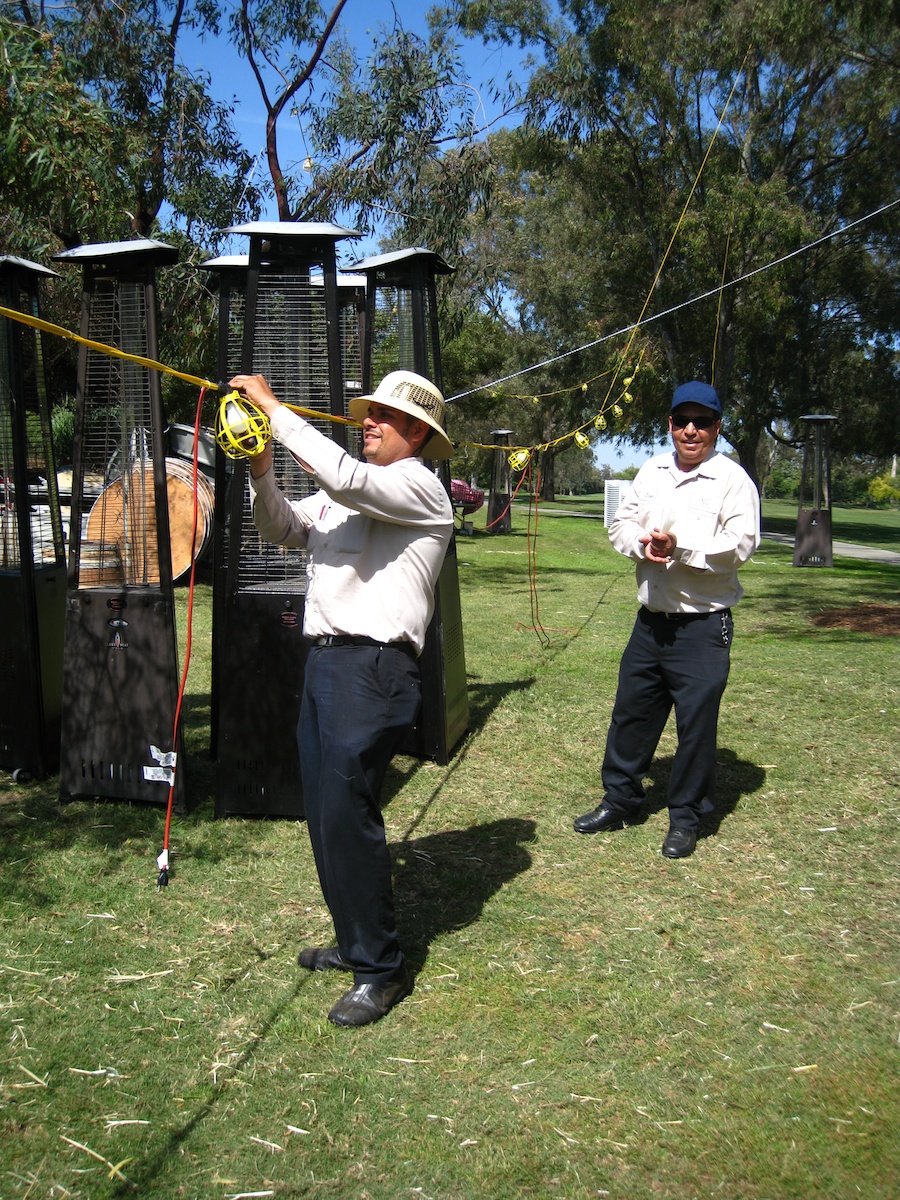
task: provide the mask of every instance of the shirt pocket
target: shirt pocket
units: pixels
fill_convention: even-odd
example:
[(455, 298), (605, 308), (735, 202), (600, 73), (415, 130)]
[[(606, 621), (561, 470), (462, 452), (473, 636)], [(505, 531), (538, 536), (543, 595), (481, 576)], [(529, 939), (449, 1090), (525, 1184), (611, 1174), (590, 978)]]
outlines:
[(701, 492), (696, 495), (691, 496), (688, 507), (688, 520), (693, 528), (709, 538), (717, 532), (721, 504), (719, 497), (708, 492)]
[(327, 531), (326, 538), (339, 552), (343, 556), (357, 556), (362, 552), (367, 540), (369, 528), (370, 518), (360, 513), (345, 513), (340, 521)]

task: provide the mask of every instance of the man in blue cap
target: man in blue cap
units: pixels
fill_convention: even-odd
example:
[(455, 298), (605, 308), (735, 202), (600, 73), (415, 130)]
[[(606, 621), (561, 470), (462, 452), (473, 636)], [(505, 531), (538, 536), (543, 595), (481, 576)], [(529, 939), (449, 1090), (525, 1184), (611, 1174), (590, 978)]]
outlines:
[(760, 533), (759, 495), (753, 481), (739, 465), (715, 449), (723, 414), (717, 392), (708, 384), (694, 380), (675, 389), (668, 423), (674, 448), (642, 466), (609, 529), (610, 540), (617, 551), (635, 561), (640, 607), (632, 634), (621, 660), (617, 690), (601, 773), (605, 796), (598, 807), (574, 820), (574, 829), (582, 834), (616, 830), (636, 816), (645, 797), (643, 781), (673, 706), (678, 742), (668, 786), (669, 829), (661, 850), (669, 858), (685, 858), (694, 852), (701, 818), (714, 810), (717, 715), (728, 677), (733, 626), (731, 610), (743, 594), (737, 571), (758, 548)]

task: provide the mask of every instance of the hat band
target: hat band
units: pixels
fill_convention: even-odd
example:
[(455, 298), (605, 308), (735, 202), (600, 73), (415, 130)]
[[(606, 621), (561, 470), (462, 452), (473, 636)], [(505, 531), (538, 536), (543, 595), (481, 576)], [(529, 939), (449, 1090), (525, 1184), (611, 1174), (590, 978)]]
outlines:
[[(443, 404), (440, 399), (427, 389), (413, 383), (404, 381), (396, 387), (391, 394), (392, 397), (405, 403), (411, 404), (422, 410), (430, 419), (443, 426)], [(384, 402), (389, 403), (389, 396)]]

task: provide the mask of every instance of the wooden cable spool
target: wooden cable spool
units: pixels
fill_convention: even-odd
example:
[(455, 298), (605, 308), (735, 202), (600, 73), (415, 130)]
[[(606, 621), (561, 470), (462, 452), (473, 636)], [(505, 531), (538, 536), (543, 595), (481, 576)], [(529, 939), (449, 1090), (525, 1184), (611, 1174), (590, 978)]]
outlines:
[[(126, 477), (120, 477), (105, 488), (93, 505), (87, 519), (79, 567), (79, 581), (82, 586), (115, 586), (159, 583), (160, 578), (152, 465), (139, 463)], [(173, 581), (190, 571), (192, 558), (193, 509), (193, 468), (180, 459), (165, 458), (170, 543)], [(209, 546), (213, 534), (214, 489), (204, 475), (198, 471), (197, 482), (198, 513), (195, 558), (200, 559)]]

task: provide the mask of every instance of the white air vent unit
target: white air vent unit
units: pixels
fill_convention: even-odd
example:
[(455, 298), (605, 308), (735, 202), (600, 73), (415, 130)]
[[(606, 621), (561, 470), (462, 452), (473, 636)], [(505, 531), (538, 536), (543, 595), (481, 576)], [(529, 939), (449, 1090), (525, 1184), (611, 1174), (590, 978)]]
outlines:
[(620, 480), (606, 480), (604, 490), (604, 524), (608, 529), (620, 504), (625, 500), (631, 490), (631, 483)]

